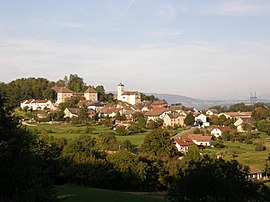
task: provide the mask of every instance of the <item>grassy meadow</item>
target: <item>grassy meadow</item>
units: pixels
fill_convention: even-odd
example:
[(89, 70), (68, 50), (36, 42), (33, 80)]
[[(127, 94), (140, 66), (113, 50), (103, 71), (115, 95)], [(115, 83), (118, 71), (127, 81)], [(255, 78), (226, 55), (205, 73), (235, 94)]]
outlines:
[(161, 202), (165, 201), (162, 196), (155, 196), (147, 194), (141, 193), (132, 193), (124, 192), (109, 190), (99, 189), (87, 187), (78, 186), (70, 185), (63, 185), (61, 186), (57, 186), (56, 188), (57, 194), (57, 198), (61, 200), (59, 201), (70, 202), (140, 202), (144, 201), (151, 202)]
[[(114, 132), (113, 130), (109, 129), (102, 125), (92, 126), (91, 127), (91, 132), (87, 133), (85, 133), (86, 129), (86, 126), (78, 126), (80, 125), (75, 126), (67, 123), (56, 123), (52, 124), (44, 123), (29, 123), (31, 124), (27, 126), (31, 129), (35, 128), (41, 131), (46, 134), (55, 138), (65, 138), (70, 139), (75, 138), (81, 135), (89, 135), (93, 137), (98, 137), (98, 135), (106, 133), (110, 133)], [(131, 143), (136, 146), (140, 146), (143, 142), (145, 136), (147, 132), (143, 134), (137, 134), (126, 136), (116, 136), (117, 140), (121, 141), (130, 140)]]

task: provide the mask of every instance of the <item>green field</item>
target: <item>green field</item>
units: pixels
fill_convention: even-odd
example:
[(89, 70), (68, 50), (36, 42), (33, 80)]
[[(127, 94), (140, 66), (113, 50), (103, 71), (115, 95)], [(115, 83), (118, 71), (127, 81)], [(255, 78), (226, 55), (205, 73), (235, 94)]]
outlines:
[(162, 196), (150, 196), (147, 193), (143, 194), (141, 192), (137, 194), (136, 193), (132, 193), (116, 191), (110, 190), (98, 189), (87, 187), (76, 186), (68, 185), (61, 185), (63, 186), (58, 186), (56, 187), (57, 193), (57, 198), (59, 199), (63, 199), (60, 201), (69, 202), (141, 202), (145, 201), (150, 202), (163, 202), (165, 201)]
[[(114, 131), (101, 125), (96, 126), (92, 126), (93, 130), (91, 133), (85, 133), (86, 126), (74, 126), (70, 124), (65, 123), (53, 124), (45, 124), (31, 123), (30, 126), (26, 126), (32, 129), (35, 128), (42, 131), (50, 136), (54, 137), (55, 138), (65, 138), (70, 139), (75, 138), (81, 135), (89, 135), (93, 137), (98, 137), (98, 135), (106, 133), (111, 133)], [(117, 140), (121, 141), (130, 140), (131, 143), (136, 146), (140, 146), (143, 142), (145, 136), (145, 132), (144, 134), (138, 134), (126, 136), (116, 136)]]
[(270, 152), (270, 142), (268, 142), (268, 139), (262, 138), (260, 138), (264, 141), (267, 148), (265, 151), (255, 151), (255, 145), (253, 144), (249, 144), (233, 142), (227, 141), (229, 142), (224, 142), (225, 148), (218, 149), (216, 148), (206, 149), (202, 152), (208, 153), (214, 155), (219, 154), (223, 154), (224, 156), (222, 157), (226, 160), (236, 159), (234, 160), (236, 160), (243, 165), (254, 165), (263, 170), (265, 167), (265, 160), (267, 159), (268, 155)]

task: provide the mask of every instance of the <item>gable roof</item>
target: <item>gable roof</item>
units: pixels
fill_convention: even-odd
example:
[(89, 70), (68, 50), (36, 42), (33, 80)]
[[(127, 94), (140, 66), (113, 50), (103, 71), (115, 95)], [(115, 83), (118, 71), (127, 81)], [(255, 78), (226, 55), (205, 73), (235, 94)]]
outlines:
[(250, 164), (248, 173), (251, 174), (255, 174), (262, 173), (264, 172), (255, 166), (251, 165)]
[(188, 138), (182, 139), (183, 138), (179, 138), (174, 141), (181, 146), (191, 146), (196, 144), (192, 141), (192, 140)]
[(97, 91), (93, 88), (89, 86), (88, 89), (83, 93), (97, 93)]
[(159, 116), (165, 112), (167, 111), (165, 110), (152, 110), (147, 112), (143, 115), (148, 116)]
[(221, 127), (216, 127), (221, 131), (231, 131), (231, 128), (227, 126), (219, 126)]
[(79, 110), (81, 109), (78, 108), (65, 108), (70, 111), (70, 113), (77, 115), (79, 114)]
[(212, 136), (204, 136), (201, 134), (190, 134), (186, 136), (193, 141), (204, 142), (210, 142), (212, 138)]
[(50, 88), (55, 91), (57, 93), (73, 93), (73, 91), (67, 88), (62, 86), (62, 87), (55, 86), (55, 87)]
[(134, 95), (138, 93), (137, 91), (131, 92), (132, 91), (128, 92), (123, 92), (122, 95)]

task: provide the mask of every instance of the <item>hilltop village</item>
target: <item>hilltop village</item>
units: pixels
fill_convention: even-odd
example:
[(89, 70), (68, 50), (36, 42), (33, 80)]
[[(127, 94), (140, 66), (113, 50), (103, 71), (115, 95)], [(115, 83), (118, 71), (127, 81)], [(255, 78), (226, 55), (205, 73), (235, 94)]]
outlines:
[[(173, 197), (181, 191), (185, 200), (192, 201), (204, 201), (214, 197), (216, 201), (228, 201), (232, 198), (238, 201), (260, 197), (268, 197), (267, 191), (270, 172), (269, 148), (270, 120), (269, 104), (253, 102), (248, 105), (241, 103), (229, 106), (215, 106), (202, 110), (179, 103), (170, 104), (152, 95), (146, 95), (138, 91), (128, 91), (123, 83), (115, 84), (116, 93), (106, 93), (103, 86), (87, 86), (78, 75), (71, 75), (54, 83), (42, 78), (18, 79), (7, 84), (0, 83), (0, 90), (2, 112), (10, 108), (14, 109), (14, 122), (6, 124), (7, 120), (13, 120), (7, 116), (12, 113), (4, 113), (7, 118), (1, 126), (4, 131), (18, 131), (14, 134), (24, 134), (31, 142), (31, 154), (40, 161), (38, 170), (47, 173), (46, 177), (57, 185), (68, 184), (120, 190), (166, 192), (166, 197)], [(20, 156), (12, 153), (6, 153), (11, 164), (16, 164), (13, 168), (24, 167), (20, 165)], [(20, 135), (15, 147), (11, 140), (9, 149), (24, 147), (24, 142), (19, 138), (24, 137)], [(21, 175), (20, 170), (12, 172)], [(247, 186), (252, 191), (246, 191)], [(195, 195), (191, 190), (197, 190)], [(39, 174), (35, 178), (44, 176)], [(230, 189), (226, 193), (223, 189)], [(32, 171), (26, 168), (25, 172)], [(236, 185), (227, 187), (228, 184)], [(26, 186), (21, 186), (22, 191)], [(198, 189), (193, 188), (198, 185)]]
[[(64, 86), (55, 86), (51, 88), (56, 94), (56, 100), (40, 100), (30, 99), (21, 101), (20, 106), (22, 110), (34, 111), (38, 112), (36, 115), (36, 120), (32, 119), (32, 121), (40, 121), (44, 120), (53, 121), (48, 119), (50, 113), (57, 111), (66, 103), (76, 101), (73, 107), (67, 107), (63, 109), (63, 121), (75, 120), (81, 117), (87, 117), (98, 121), (107, 120), (107, 126), (121, 134), (127, 135), (127, 131), (135, 125), (137, 115), (140, 115), (145, 118), (147, 127), (154, 129), (160, 127), (170, 130), (181, 128), (190, 127), (195, 129), (183, 135), (179, 134), (172, 137), (176, 146), (177, 150), (183, 154), (187, 153), (190, 147), (196, 145), (200, 147), (220, 146), (216, 140), (229, 139), (234, 135), (253, 131), (257, 131), (252, 118), (252, 111), (246, 111), (242, 112), (228, 111), (219, 112), (219, 110), (214, 108), (200, 111), (193, 107), (185, 106), (179, 103), (169, 105), (165, 100), (141, 101), (141, 93), (134, 91), (126, 91), (124, 84), (120, 83), (117, 86), (117, 95), (113, 95), (114, 102), (110, 103), (100, 102), (98, 93), (93, 87), (89, 87), (82, 93), (75, 92)], [(262, 179), (262, 171), (258, 169), (259, 173), (253, 176), (257, 179)]]

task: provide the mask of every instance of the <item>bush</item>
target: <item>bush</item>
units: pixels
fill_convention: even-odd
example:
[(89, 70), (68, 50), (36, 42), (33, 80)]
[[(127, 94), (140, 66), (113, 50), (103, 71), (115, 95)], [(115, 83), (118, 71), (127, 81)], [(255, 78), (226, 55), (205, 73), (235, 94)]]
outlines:
[(255, 148), (255, 151), (265, 151), (266, 150), (266, 146), (261, 143), (258, 143)]

